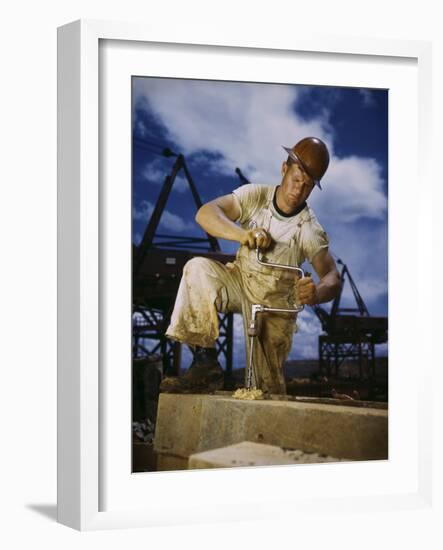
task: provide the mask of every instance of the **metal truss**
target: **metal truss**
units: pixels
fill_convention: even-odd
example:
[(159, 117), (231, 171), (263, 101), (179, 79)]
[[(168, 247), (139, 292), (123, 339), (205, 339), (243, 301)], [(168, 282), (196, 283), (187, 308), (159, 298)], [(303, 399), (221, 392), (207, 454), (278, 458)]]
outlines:
[(368, 337), (362, 336), (351, 341), (345, 338), (340, 339), (335, 336), (319, 335), (319, 342), (320, 371), (329, 377), (332, 374), (338, 376), (340, 366), (348, 359), (356, 360), (359, 370), (359, 378), (373, 380), (375, 379), (375, 349), (374, 342)]
[[(132, 319), (133, 325), (132, 333), (133, 337), (132, 345), (133, 353), (133, 358), (139, 358), (157, 353), (161, 354), (163, 358), (163, 372), (167, 375), (178, 375), (181, 367), (182, 345), (178, 342), (172, 341), (165, 337), (165, 331), (170, 320), (171, 310), (165, 312), (159, 309), (150, 308), (143, 306), (134, 307)], [(219, 337), (216, 342), (217, 354), (228, 375), (232, 372), (233, 342), (233, 313), (219, 314)]]

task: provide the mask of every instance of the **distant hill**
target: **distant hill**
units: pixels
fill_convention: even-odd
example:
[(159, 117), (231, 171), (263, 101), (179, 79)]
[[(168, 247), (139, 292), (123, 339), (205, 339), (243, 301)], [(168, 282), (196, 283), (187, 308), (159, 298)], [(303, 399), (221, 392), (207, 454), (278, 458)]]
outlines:
[[(285, 378), (288, 380), (292, 378), (305, 378), (309, 377), (313, 374), (319, 372), (319, 363), (318, 359), (304, 359), (302, 360), (290, 360), (286, 362), (284, 366)], [(347, 360), (339, 367), (339, 376), (345, 378), (356, 378), (359, 374), (358, 363), (355, 361)], [(388, 357), (376, 357), (376, 374), (377, 378), (383, 378), (387, 377), (388, 367)], [(245, 368), (233, 369), (233, 377), (237, 380), (243, 380)]]

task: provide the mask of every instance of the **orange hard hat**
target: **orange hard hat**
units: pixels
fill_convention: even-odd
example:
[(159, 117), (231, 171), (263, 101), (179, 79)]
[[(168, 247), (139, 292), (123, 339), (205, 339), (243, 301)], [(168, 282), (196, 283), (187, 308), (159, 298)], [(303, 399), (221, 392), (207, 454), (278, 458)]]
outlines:
[(293, 161), (298, 162), (319, 188), (322, 189), (320, 182), (328, 167), (330, 158), (327, 146), (323, 141), (315, 137), (306, 137), (297, 143), (294, 147), (290, 148), (283, 146), (288, 155)]

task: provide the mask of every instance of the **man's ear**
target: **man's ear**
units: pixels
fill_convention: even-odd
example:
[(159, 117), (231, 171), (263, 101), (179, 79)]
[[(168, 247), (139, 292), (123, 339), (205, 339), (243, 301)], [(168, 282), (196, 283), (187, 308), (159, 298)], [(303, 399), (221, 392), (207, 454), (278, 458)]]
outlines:
[(288, 168), (288, 165), (286, 161), (283, 161), (281, 168), (281, 176), (283, 177), (285, 174)]

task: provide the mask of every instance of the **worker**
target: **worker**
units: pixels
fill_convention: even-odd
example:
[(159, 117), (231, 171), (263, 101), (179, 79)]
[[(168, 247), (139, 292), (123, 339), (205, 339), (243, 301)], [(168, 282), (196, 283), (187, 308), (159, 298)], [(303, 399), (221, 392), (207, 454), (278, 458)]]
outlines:
[[(320, 181), (327, 169), (329, 162), (329, 152), (324, 142), (314, 137), (306, 137), (291, 148), (284, 147), (288, 155), (281, 167), (281, 184), (276, 186), (253, 184), (242, 185), (230, 194), (219, 197), (203, 205), (197, 212), (196, 221), (206, 232), (214, 237), (237, 241), (240, 245), (234, 262), (225, 264), (202, 257), (194, 257), (185, 265), (170, 323), (165, 335), (170, 339), (188, 344), (194, 352), (193, 363), (182, 377), (168, 377), (163, 380), (160, 388), (162, 392), (193, 393), (213, 392), (223, 387), (223, 371), (217, 359), (215, 343), (219, 333), (218, 312), (242, 312), (245, 334), (251, 317), (251, 303), (286, 309), (299, 305), (313, 305), (333, 300), (340, 288), (340, 278), (334, 261), (328, 250), (329, 243), (327, 235), (306, 201), (315, 188), (321, 189)], [(258, 335), (254, 349), (254, 386), (269, 394), (286, 394), (283, 365), (291, 349), (296, 317), (295, 313), (266, 312), (259, 315)], [(269, 262), (297, 266), (308, 260), (319, 277), (319, 281), (316, 285), (310, 276), (300, 278), (296, 272), (262, 265), (257, 262), (256, 253), (257, 246), (263, 253), (263, 259)], [(246, 351), (248, 357), (250, 342), (246, 337)]]

